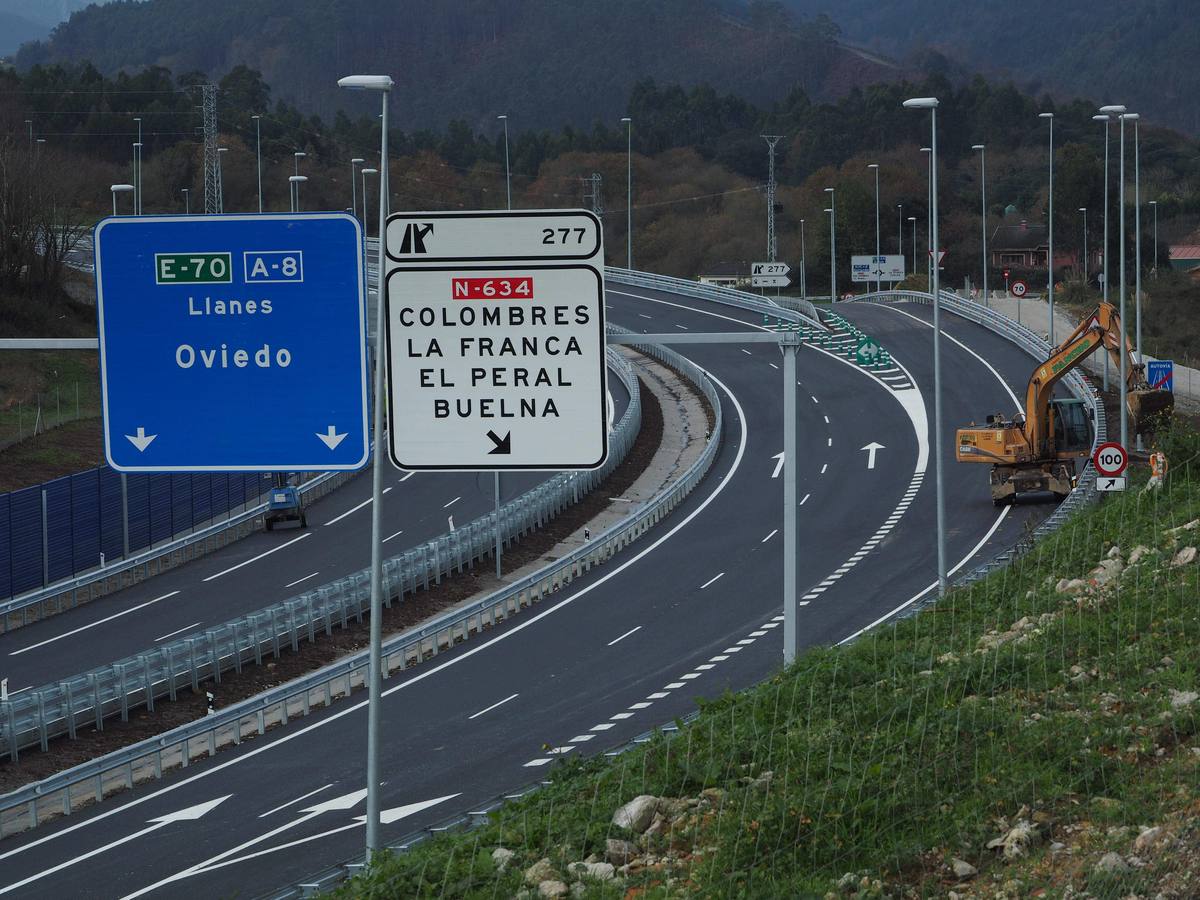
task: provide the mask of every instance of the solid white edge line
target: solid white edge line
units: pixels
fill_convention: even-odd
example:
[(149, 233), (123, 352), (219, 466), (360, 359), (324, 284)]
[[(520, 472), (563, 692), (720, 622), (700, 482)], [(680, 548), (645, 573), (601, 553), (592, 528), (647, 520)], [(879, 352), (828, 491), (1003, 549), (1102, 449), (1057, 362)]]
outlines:
[(288, 547), (310, 536), (312, 532), (306, 532), (293, 539), (262, 553), (215, 574), (202, 579), (203, 582), (208, 582), (216, 579), (262, 559)]
[(459, 496), (450, 501), (441, 508), (446, 509), (453, 505), (461, 499), (461, 496)]
[(292, 582), (285, 585), (285, 588), (289, 588), (298, 584), (310, 578), (314, 577), (319, 574), (319, 570), (318, 570)]
[(638, 625), (620, 636), (609, 642), (608, 642), (607, 646), (612, 646), (618, 642), (640, 630), (644, 626)]
[(8, 654), (11, 657), (39, 648), (98, 626), (179, 594), (179, 589), (134, 606), (112, 615), (34, 644)]
[(369, 498), (343, 513), (324, 523), (325, 527), (333, 525), (372, 502), (373, 498)]
[[(710, 372), (697, 365), (702, 373), (713, 380), (729, 397), (734, 406), (742, 426), (738, 449), (732, 465), (710, 493), (698, 506), (652, 543), (605, 575), (554, 605), (481, 643), (385, 691), (384, 697), (413, 685), (494, 646), (582, 597), (635, 564), (682, 530), (706, 509), (728, 486), (743, 461), (748, 440), (748, 424), (743, 408), (727, 385)], [(363, 700), (292, 732), (283, 734), (275, 740), (138, 798), (15, 848), (0, 854), (1, 861), (128, 810), (274, 749), (366, 708), (367, 701)]]
[(264, 818), (274, 813), (294, 805), (317, 794), (331, 787), (333, 783), (330, 783), (293, 800), (276, 807), (258, 816), (259, 819)]
[(717, 581), (722, 578), (725, 573), (721, 572), (700, 586), (700, 590), (703, 590)]
[(198, 620), (198, 621), (163, 635), (154, 639), (155, 643), (159, 642), (187, 630), (198, 626), (204, 620)]

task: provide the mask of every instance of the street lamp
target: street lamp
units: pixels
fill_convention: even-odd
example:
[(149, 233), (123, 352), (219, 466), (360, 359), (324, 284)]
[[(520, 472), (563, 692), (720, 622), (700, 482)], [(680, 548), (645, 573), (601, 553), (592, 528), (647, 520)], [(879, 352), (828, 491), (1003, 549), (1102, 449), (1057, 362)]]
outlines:
[(139, 178), (139, 157), (142, 144), (140, 141), (132, 143), (132, 173), (133, 207), (132, 212), (134, 216), (140, 214), (139, 203), (139, 192), (138, 188)]
[(836, 212), (835, 189), (827, 186), (824, 191), (829, 194), (830, 207), (825, 210), (830, 216), (830, 255), (831, 277), (831, 303), (836, 303), (837, 299), (836, 280)]
[(291, 213), (298, 213), (300, 210), (300, 185), (307, 181), (307, 176), (294, 175), (289, 177), (290, 188), (292, 193), (292, 206)]
[[(1109, 194), (1109, 133), (1110, 115), (1093, 115), (1093, 121), (1103, 121), (1105, 128), (1104, 198), (1104, 244), (1102, 254), (1102, 295), (1105, 303), (1109, 302), (1109, 258), (1110, 254), (1109, 227), (1109, 213), (1110, 209)], [(1103, 353), (1104, 363), (1103, 388), (1106, 393), (1109, 388), (1109, 354)]]
[(916, 224), (917, 220), (916, 216), (911, 216), (906, 219), (911, 223), (912, 233), (912, 244), (913, 248), (912, 253), (913, 256), (912, 271), (915, 276), (917, 249)]
[(184, 196), (185, 202), (185, 215), (190, 215), (190, 189), (186, 188), (180, 190)]
[(506, 179), (506, 185), (507, 209), (511, 211), (511, 175), (509, 153), (508, 117), (506, 114), (497, 116), (497, 119), (503, 121), (504, 125), (504, 136)]
[(1157, 201), (1152, 200), (1147, 202), (1153, 209), (1153, 230), (1154, 252), (1152, 273), (1155, 280), (1157, 279), (1158, 263), (1158, 242), (1157, 219)]
[[(932, 238), (931, 230), (932, 226), (932, 216), (928, 216), (927, 221), (927, 260), (927, 289), (932, 285)], [(932, 182), (931, 147), (921, 147), (920, 152), (926, 154), (927, 170), (927, 211), (931, 208), (932, 188)]]
[(935, 437), (937, 548), (939, 593), (944, 596), (947, 586), (947, 577), (945, 535), (945, 501), (943, 477), (943, 428), (940, 353), (940, 315), (939, 272), (935, 254), (938, 246), (937, 193), (937, 140), (936, 121), (937, 97), (907, 99), (903, 104), (905, 108), (931, 111), (930, 186), (931, 203), (930, 214), (930, 255), (932, 262), (934, 394)]
[(142, 213), (142, 192), (141, 169), (142, 127), (142, 119), (134, 116), (133, 121), (137, 123), (138, 133), (137, 143), (135, 143), (134, 176), (134, 203), (135, 213), (139, 215)]
[(217, 171), (218, 193), (218, 213), (224, 213), (223, 202), (224, 198), (223, 193), (223, 164), (224, 154), (228, 152), (228, 148), (218, 146), (217, 151), (218, 155), (217, 158), (218, 162)]
[[(358, 167), (366, 162), (363, 158), (351, 158), (352, 175), (351, 179), (352, 191), (352, 214), (357, 220), (358, 216), (357, 185)], [(365, 226), (366, 213), (365, 194), (364, 196), (364, 206), (363, 221)]]
[(903, 257), (903, 224), (904, 220), (902, 203), (897, 205), (898, 213), (898, 254)]
[(385, 235), (388, 198), (388, 95), (394, 84), (393, 79), (386, 75), (353, 75), (338, 79), (339, 86), (346, 89), (379, 91), (382, 109), (379, 218), (374, 395), (372, 550), (370, 638), (370, 671), (368, 717), (366, 846), (368, 855), (381, 847), (380, 828), (380, 723), (382, 696), (382, 480), (385, 456), (383, 441), (384, 427), (384, 361), (383, 356), (384, 324), (383, 281), (385, 274)]
[(800, 226), (801, 248), (801, 270), (800, 275), (801, 299), (806, 300), (806, 271), (807, 267), (806, 262), (805, 229), (805, 221), (803, 218), (799, 220)]
[(1134, 122), (1135, 215), (1135, 356), (1138, 363), (1143, 363), (1141, 315), (1142, 301), (1141, 276), (1142, 272), (1141, 255), (1140, 198), (1140, 164), (1139, 113), (1126, 113), (1123, 118)]
[(1081, 266), (1082, 279), (1085, 284), (1088, 282), (1088, 262), (1089, 264), (1087, 249), (1087, 207), (1081, 207), (1077, 210), (1083, 214), (1083, 241), (1082, 245), (1083, 251)]
[[(875, 259), (876, 273), (881, 272), (881, 266), (878, 258), (881, 252), (880, 239), (879, 183), (879, 164), (869, 164), (866, 168), (874, 170), (875, 180), (875, 222), (876, 240)], [(881, 277), (877, 273), (876, 285), (876, 292), (881, 292)]]
[(631, 157), (631, 143), (632, 121), (631, 117), (624, 117), (620, 120), (627, 125), (627, 269), (632, 269), (632, 180)]
[(256, 168), (258, 200), (259, 213), (263, 213), (262, 186), (261, 159), (261, 115), (253, 115), (251, 118), (255, 121), (256, 129)]
[(1055, 346), (1054, 293), (1054, 264), (1053, 241), (1053, 173), (1054, 153), (1053, 134), (1054, 114), (1050, 112), (1038, 113), (1039, 117), (1049, 121), (1049, 161), (1048, 230), (1048, 286), (1049, 320), (1048, 334), (1050, 346)]
[(1120, 441), (1123, 447), (1128, 447), (1127, 378), (1128, 364), (1126, 344), (1127, 338), (1125, 294), (1126, 284), (1125, 261), (1125, 213), (1124, 209), (1125, 189), (1124, 160), (1124, 114), (1127, 108), (1123, 105), (1106, 105), (1099, 109), (1099, 113), (1118, 117), (1120, 122), (1119, 204), (1119, 313), (1122, 330), (1119, 342), (1120, 355), (1119, 390), (1120, 418)]
[(129, 192), (133, 192), (135, 187), (131, 184), (123, 184), (113, 184), (109, 187), (112, 194), (112, 212), (113, 216), (117, 216), (117, 202), (116, 198), (118, 193)]
[(985, 307), (989, 306), (988, 299), (987, 276), (988, 266), (987, 243), (987, 229), (986, 182), (986, 149), (984, 144), (974, 144), (971, 149), (979, 151), (981, 168), (981, 223), (982, 245), (982, 291)]

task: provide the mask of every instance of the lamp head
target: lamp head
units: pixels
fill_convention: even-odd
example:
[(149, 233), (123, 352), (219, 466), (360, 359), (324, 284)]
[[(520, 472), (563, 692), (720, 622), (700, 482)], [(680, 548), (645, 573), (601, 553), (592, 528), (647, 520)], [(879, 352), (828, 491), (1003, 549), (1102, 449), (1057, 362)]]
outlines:
[(824, 191), (830, 193), (834, 193), (835, 189), (834, 187), (826, 187), (825, 186)]
[(1120, 116), (1120, 118), (1127, 120), (1135, 121), (1140, 119), (1140, 115), (1136, 113), (1125, 113)]
[(134, 186), (130, 184), (114, 184), (110, 186), (110, 190), (114, 193), (123, 192), (130, 192), (134, 190)]
[(135, 142), (131, 145), (136, 148), (140, 148), (144, 145), (143, 144), (142, 142)]
[(1102, 121), (1106, 123), (1110, 121), (1110, 117), (1107, 115), (1099, 115), (1099, 114), (1092, 117), (1093, 121)]
[(868, 164), (867, 167), (869, 169), (879, 169), (879, 165), (877, 164)]
[(984, 144), (974, 144), (970, 149), (982, 151), (986, 148)]
[(1054, 119), (1054, 113), (1050, 112), (1044, 112), (1038, 114), (1038, 118), (1049, 119)]
[(306, 157), (306, 152), (300, 151), (296, 151), (293, 155), (298, 158)]
[(261, 115), (252, 115), (251, 117), (253, 120), (257, 120), (261, 119)]
[(920, 152), (924, 153), (928, 153), (932, 152), (932, 148), (930, 147), (920, 147)]
[(622, 117), (620, 121), (627, 124), (631, 124), (632, 120), (631, 117)]
[(302, 183), (308, 180), (307, 176), (299, 175), (289, 176), (289, 181), (295, 183)]
[(907, 217), (907, 221), (915, 223), (917, 220), (915, 216), (909, 216), (911, 217)]
[(903, 101), (903, 107), (911, 109), (932, 109), (938, 107), (938, 99), (934, 97), (925, 97), (923, 98), (913, 98)]
[(351, 158), (352, 165), (360, 165), (366, 161), (362, 158)]
[(1080, 207), (1078, 210), (1078, 211), (1086, 213), (1087, 209), (1086, 207)]
[(496, 116), (497, 120), (507, 120), (508, 116), (505, 114), (504, 114)]
[(1127, 107), (1123, 105), (1107, 105), (1099, 108), (1099, 112), (1108, 115), (1119, 115), (1126, 112)]
[(363, 175), (373, 175), (378, 174), (378, 169), (374, 168), (365, 168), (361, 171)]
[(351, 75), (338, 79), (338, 86), (350, 90), (365, 90), (388, 91), (395, 85), (393, 79), (387, 75)]
[(831, 208), (825, 208), (824, 211), (826, 213), (831, 214), (835, 211)]

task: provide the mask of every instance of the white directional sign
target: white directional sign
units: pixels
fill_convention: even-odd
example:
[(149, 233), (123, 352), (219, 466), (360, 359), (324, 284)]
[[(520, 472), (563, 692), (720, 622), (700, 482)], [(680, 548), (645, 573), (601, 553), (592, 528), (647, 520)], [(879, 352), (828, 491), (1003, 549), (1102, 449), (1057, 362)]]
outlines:
[(851, 274), (853, 282), (869, 282), (880, 281), (895, 282), (905, 280), (905, 257), (901, 255), (883, 255), (879, 256), (863, 255), (853, 255), (851, 259)]
[(787, 263), (779, 262), (756, 262), (752, 264), (752, 276), (786, 276), (791, 272), (790, 267)]
[(1096, 489), (1101, 492), (1118, 492), (1125, 491), (1127, 486), (1127, 480), (1125, 476), (1099, 476), (1096, 480)]
[(790, 283), (790, 278), (785, 275), (756, 275), (752, 277), (752, 286), (757, 287), (787, 287)]
[(386, 232), (386, 297), (389, 437), (392, 460), (403, 469), (480, 470), (511, 469), (584, 469), (602, 466), (607, 454), (606, 387), (602, 229), (598, 218), (584, 210), (403, 213), (389, 217)]

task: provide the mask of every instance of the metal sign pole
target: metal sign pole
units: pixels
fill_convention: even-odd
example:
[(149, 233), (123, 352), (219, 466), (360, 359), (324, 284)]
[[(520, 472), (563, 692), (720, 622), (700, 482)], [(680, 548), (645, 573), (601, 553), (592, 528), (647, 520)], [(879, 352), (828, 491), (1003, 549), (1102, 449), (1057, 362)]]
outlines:
[(784, 664), (789, 665), (795, 660), (798, 640), (797, 635), (798, 608), (797, 603), (797, 568), (799, 532), (797, 518), (798, 513), (797, 492), (797, 440), (796, 359), (800, 344), (799, 335), (793, 332), (782, 333), (780, 343), (784, 358), (783, 374), (784, 438), (784, 496), (783, 500), (784, 568), (783, 602), (784, 610)]

